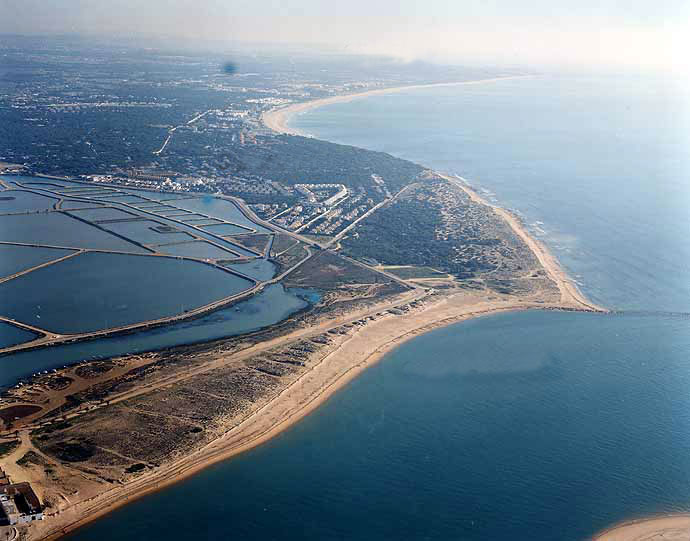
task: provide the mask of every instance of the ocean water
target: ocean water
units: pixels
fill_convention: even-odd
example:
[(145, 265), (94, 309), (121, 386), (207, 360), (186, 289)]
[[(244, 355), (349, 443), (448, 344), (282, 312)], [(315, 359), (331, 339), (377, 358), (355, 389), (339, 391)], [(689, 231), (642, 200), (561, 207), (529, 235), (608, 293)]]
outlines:
[(327, 140), (384, 151), (464, 178), (502, 206), (516, 211), (536, 235), (546, 242), (592, 301), (611, 307), (628, 309), (690, 311), (690, 212), (690, 90), (663, 78), (582, 76), (578, 77), (538, 77), (498, 81), (479, 85), (422, 89), (330, 105), (294, 117), (293, 127)]
[(121, 508), (68, 537), (77, 540), (162, 539), (345, 540), (580, 541), (613, 522), (640, 514), (690, 509), (690, 369), (688, 321), (670, 317), (650, 327), (648, 317), (532, 312), (489, 317), (433, 331), (398, 348), (297, 425), (259, 448), (212, 467), (187, 480)]
[(420, 90), (330, 106), (301, 115), (293, 125), (323, 138), (389, 152), (463, 177), (518, 214), (554, 251), (594, 301), (622, 310), (614, 315), (525, 311), (482, 318), (436, 330), (402, 345), (329, 400), (323, 407), (271, 442), (165, 490), (132, 503), (75, 533), (71, 539), (339, 539), (524, 540), (583, 540), (617, 521), (663, 512), (690, 511), (690, 346), (689, 291), (687, 111), (682, 91), (666, 81), (627, 77), (537, 77), (474, 86)]

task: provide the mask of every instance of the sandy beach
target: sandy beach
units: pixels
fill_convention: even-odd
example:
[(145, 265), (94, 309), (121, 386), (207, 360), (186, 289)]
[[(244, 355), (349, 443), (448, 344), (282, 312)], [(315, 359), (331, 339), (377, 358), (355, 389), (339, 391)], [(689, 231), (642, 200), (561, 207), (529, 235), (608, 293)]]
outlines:
[(439, 174), (441, 176), (456, 185), (468, 194), (473, 200), (490, 208), (507, 222), (511, 228), (527, 245), (537, 258), (550, 277), (557, 285), (561, 294), (561, 301), (564, 306), (571, 306), (596, 311), (607, 312), (608, 310), (589, 301), (582, 293), (577, 286), (563, 269), (560, 264), (543, 243), (531, 236), (520, 220), (507, 210), (490, 203), (482, 197), (469, 185), (465, 179)]
[(623, 523), (598, 534), (592, 539), (596, 541), (690, 541), (690, 515), (686, 514), (656, 517)]
[[(312, 412), (353, 379), (397, 346), (425, 332), (471, 318), (503, 312), (532, 309), (559, 308), (560, 304), (550, 305), (507, 297), (479, 295), (475, 293), (461, 293), (431, 302), (423, 308), (404, 315), (389, 314), (358, 329), (352, 331), (343, 344), (329, 353), (323, 360), (221, 437), (193, 453), (173, 462), (165, 464), (123, 486), (117, 486), (90, 499), (79, 502), (45, 521), (33, 525), (30, 539), (55, 539), (127, 503), (180, 481), (215, 463), (229, 458), (264, 443)], [(280, 341), (295, 340), (295, 335), (288, 335)], [(343, 322), (337, 321), (327, 325), (331, 327)]]
[(290, 118), (296, 114), (326, 105), (348, 102), (367, 97), (381, 95), (397, 93), (409, 90), (440, 87), (466, 86), (519, 78), (531, 77), (531, 75), (517, 75), (466, 81), (401, 86), (377, 89), (356, 93), (329, 97), (278, 107), (262, 114), (262, 121), (269, 128), (276, 132), (280, 133), (305, 136), (309, 135), (289, 126)]

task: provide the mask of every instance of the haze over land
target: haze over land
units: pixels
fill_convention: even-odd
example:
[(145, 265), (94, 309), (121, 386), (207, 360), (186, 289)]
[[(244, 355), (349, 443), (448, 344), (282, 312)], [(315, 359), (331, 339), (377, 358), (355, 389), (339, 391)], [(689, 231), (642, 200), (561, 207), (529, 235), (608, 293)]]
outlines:
[(82, 34), (112, 39), (152, 36), (171, 38), (177, 46), (199, 46), (211, 40), (218, 46), (267, 43), (326, 47), (337, 51), (386, 55), (407, 60), (421, 59), (456, 63), (555, 66), (573, 68), (659, 69), (679, 72), (688, 67), (683, 52), (690, 48), (687, 35), (690, 17), (688, 3), (681, 0), (654, 2), (635, 1), (622, 3), (612, 1), (556, 2), (540, 1), (527, 3), (499, 0), (491, 2), (436, 0), (426, 2), (385, 0), (371, 4), (362, 0), (327, 7), (315, 0), (293, 2), (232, 0), (228, 1), (204, 0), (197, 2), (154, 0), (144, 3), (133, 0), (103, 3), (68, 0), (53, 3), (31, 0), (20, 2), (1, 0), (0, 5), (0, 33), (47, 34)]

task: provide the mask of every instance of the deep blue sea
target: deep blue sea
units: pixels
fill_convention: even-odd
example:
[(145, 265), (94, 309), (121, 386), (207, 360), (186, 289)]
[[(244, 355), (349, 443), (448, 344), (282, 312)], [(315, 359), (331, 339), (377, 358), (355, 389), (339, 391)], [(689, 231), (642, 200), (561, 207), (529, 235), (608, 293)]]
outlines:
[(680, 88), (664, 80), (638, 77), (567, 77), (538, 77), (462, 87), (426, 89), (329, 106), (298, 117), (293, 126), (326, 139), (389, 152), (461, 176), (518, 214), (549, 245), (594, 301), (623, 311), (614, 315), (575, 313), (527, 312), (486, 317), (436, 330), (404, 344), (328, 401), (318, 411), (267, 444), (115, 512), (75, 533), (73, 540), (170, 539), (579, 541), (618, 521), (661, 512), (690, 511), (690, 338), (689, 229), (688, 104)]

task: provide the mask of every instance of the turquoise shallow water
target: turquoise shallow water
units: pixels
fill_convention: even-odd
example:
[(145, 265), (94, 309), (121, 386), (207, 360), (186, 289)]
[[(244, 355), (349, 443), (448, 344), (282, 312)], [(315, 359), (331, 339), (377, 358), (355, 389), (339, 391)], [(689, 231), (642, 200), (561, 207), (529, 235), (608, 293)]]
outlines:
[[(556, 253), (594, 301), (626, 310), (618, 315), (536, 312), (495, 315), (440, 329), (404, 344), (331, 399), (324, 407), (268, 444), (128, 506), (77, 532), (72, 539), (338, 539), (581, 540), (617, 521), (648, 514), (690, 510), (690, 334), (688, 284), (688, 165), (685, 99), (667, 82), (649, 79), (580, 77), (567, 79), (535, 78), (471, 87), (417, 91), (330, 106), (298, 117), (294, 125), (324, 138), (389, 152), (466, 177), (520, 215)], [(189, 505), (185, 517), (180, 514), (179, 502)]]

